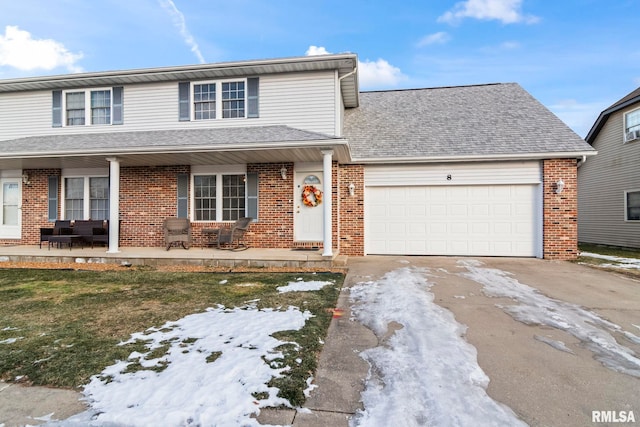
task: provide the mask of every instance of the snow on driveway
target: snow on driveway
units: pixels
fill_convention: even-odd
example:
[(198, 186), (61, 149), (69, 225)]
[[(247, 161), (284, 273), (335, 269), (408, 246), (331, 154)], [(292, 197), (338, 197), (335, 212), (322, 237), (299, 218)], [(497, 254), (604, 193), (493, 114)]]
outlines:
[[(582, 342), (604, 366), (616, 371), (640, 378), (640, 360), (631, 349), (618, 343), (613, 335), (617, 334), (636, 344), (640, 344), (640, 337), (628, 331), (623, 330), (620, 326), (602, 318), (595, 313), (574, 304), (547, 297), (531, 287), (521, 283), (508, 272), (484, 267), (482, 262), (475, 260), (462, 260), (457, 263), (468, 270), (461, 275), (475, 281), (483, 286), (483, 291), (487, 296), (511, 298), (516, 304), (499, 306), (514, 318), (526, 324), (545, 325), (567, 332)], [(560, 347), (563, 343), (551, 343)]]
[[(524, 426), (511, 409), (491, 399), (485, 391), (490, 380), (478, 365), (476, 349), (464, 339), (466, 327), (458, 323), (451, 312), (437, 305), (434, 301), (428, 270), (404, 267), (393, 271), (376, 281), (360, 283), (351, 288), (352, 312), (356, 319), (372, 329), (379, 338), (390, 337), (379, 346), (363, 351), (361, 355), (371, 366), (362, 397), (364, 410), (358, 412), (350, 422), (350, 426), (387, 427), (392, 419), (395, 426)], [(394, 323), (402, 326), (391, 334), (387, 329)]]
[[(360, 354), (371, 366), (361, 399), (364, 407), (350, 422), (350, 427), (365, 427), (387, 426), (392, 419), (394, 425), (413, 426), (518, 426), (526, 425), (507, 407), (491, 399), (486, 393), (489, 379), (478, 365), (476, 349), (464, 339), (466, 326), (457, 323), (452, 313), (434, 303), (434, 294), (429, 290), (439, 279), (428, 269), (405, 267), (393, 271), (376, 281), (359, 283), (351, 289), (352, 313), (356, 319), (372, 329), (381, 342), (379, 346), (364, 351)], [(507, 272), (485, 267), (479, 260), (467, 259), (457, 263), (467, 271), (457, 274), (480, 284), (488, 297), (511, 298), (515, 304), (498, 306), (522, 323), (547, 325), (568, 332), (580, 340), (602, 364), (609, 368), (629, 375), (640, 376), (640, 361), (632, 350), (616, 342), (612, 334), (618, 334), (635, 343), (640, 343), (637, 336), (577, 305), (546, 297), (533, 288), (519, 282)], [(560, 351), (571, 351), (562, 342), (535, 337)], [(437, 274), (450, 273), (438, 269)]]

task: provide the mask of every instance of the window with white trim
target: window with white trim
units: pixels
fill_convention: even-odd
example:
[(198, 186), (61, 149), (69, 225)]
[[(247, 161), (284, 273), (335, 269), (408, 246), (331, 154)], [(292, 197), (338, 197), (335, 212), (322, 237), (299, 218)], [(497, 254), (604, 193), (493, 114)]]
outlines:
[(246, 215), (246, 174), (215, 174), (199, 175), (193, 176), (194, 188), (194, 209), (195, 221), (234, 221)]
[(191, 185), (193, 190), (190, 194), (191, 211), (192, 221), (234, 221), (242, 217), (249, 216), (257, 220), (257, 177), (255, 173), (247, 173), (245, 164), (237, 165), (193, 165), (191, 171)]
[(66, 176), (63, 181), (63, 205), (64, 219), (73, 220), (93, 219), (98, 220), (105, 220), (109, 219), (109, 178), (105, 176)]
[(220, 118), (246, 118), (246, 92), (245, 88), (246, 84), (246, 80), (236, 80), (232, 81), (208, 82), (192, 83), (193, 101), (193, 120), (204, 120)]
[(101, 125), (119, 125), (123, 124), (123, 116), (122, 112), (123, 102), (123, 87), (115, 87), (111, 88), (87, 89), (60, 91), (53, 91), (52, 120), (53, 127), (70, 126)]
[(635, 140), (640, 140), (640, 108), (631, 111), (624, 114), (625, 142), (629, 142)]
[(640, 190), (636, 190), (632, 191), (625, 191), (625, 220), (630, 221), (640, 221)]

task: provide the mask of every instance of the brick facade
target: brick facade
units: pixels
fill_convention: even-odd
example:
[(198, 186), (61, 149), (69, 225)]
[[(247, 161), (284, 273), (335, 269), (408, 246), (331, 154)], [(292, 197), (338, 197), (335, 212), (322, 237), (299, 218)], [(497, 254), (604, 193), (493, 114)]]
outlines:
[[(190, 173), (190, 166), (167, 166), (163, 167), (122, 167), (120, 186), (120, 247), (163, 247), (162, 223), (164, 218), (175, 216), (177, 211), (177, 175)], [(548, 259), (565, 260), (577, 258), (577, 161), (573, 159), (553, 159), (543, 161), (543, 258)], [(258, 173), (259, 193), (258, 204), (259, 220), (251, 225), (246, 237), (250, 246), (262, 248), (292, 248), (294, 243), (294, 207), (299, 195), (294, 190), (294, 163), (270, 163), (266, 164), (247, 164), (247, 173)], [(332, 171), (334, 179), (332, 188), (333, 212), (333, 235), (334, 249), (343, 255), (364, 256), (364, 165), (339, 165), (334, 161)], [(48, 176), (60, 176), (61, 171), (56, 169), (25, 170), (29, 175), (29, 184), (23, 185), (22, 234), (21, 244), (37, 244), (39, 240), (39, 228), (53, 226), (48, 220)], [(215, 222), (196, 222), (192, 224), (193, 246), (200, 246), (204, 241), (201, 230), (218, 226)], [(555, 194), (555, 183), (561, 179), (566, 184), (561, 194)], [(283, 166), (287, 169), (286, 179), (282, 179), (280, 171)], [(16, 240), (3, 240), (0, 244), (17, 244)], [(354, 183), (354, 196), (350, 195), (348, 186)], [(58, 193), (58, 201), (63, 196)]]
[[(543, 258), (555, 260), (568, 260), (575, 259), (578, 254), (577, 227), (577, 160), (573, 159), (551, 159), (543, 161)], [(555, 193), (556, 184), (561, 179), (564, 183), (564, 189), (560, 194)]]
[[(352, 256), (364, 256), (364, 167), (361, 165), (341, 165), (339, 172), (339, 188), (338, 241), (339, 253)], [(354, 194), (352, 197), (349, 192), (349, 184), (354, 183)]]

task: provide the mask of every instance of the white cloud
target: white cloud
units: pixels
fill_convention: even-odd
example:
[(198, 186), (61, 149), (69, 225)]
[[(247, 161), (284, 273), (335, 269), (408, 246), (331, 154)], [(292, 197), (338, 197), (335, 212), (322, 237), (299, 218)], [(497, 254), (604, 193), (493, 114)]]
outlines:
[(329, 54), (331, 53), (326, 50), (326, 48), (318, 46), (310, 45), (305, 54), (306, 56), (325, 55)]
[(187, 28), (185, 17), (177, 8), (172, 0), (158, 0), (161, 6), (172, 16), (174, 23), (185, 43), (189, 46), (191, 50), (197, 57), (200, 63), (204, 63), (206, 62), (201, 52), (197, 43)]
[[(383, 88), (397, 86), (399, 83), (407, 78), (398, 67), (393, 66), (383, 59), (379, 59), (375, 61), (366, 60), (364, 61), (358, 61), (358, 71), (360, 86), (364, 88)], [(306, 52), (306, 56), (317, 55), (331, 54), (325, 47), (311, 45)]]
[(438, 18), (438, 22), (445, 22), (454, 24), (465, 18), (473, 18), (483, 20), (498, 20), (505, 24), (518, 23), (522, 22), (529, 23), (539, 22), (539, 18), (531, 15), (524, 15), (520, 12), (522, 0), (467, 0), (462, 2), (457, 3), (452, 10), (448, 11)]
[(434, 44), (443, 44), (448, 42), (451, 38), (449, 34), (445, 32), (436, 32), (438, 33), (431, 34), (424, 37), (417, 43), (417, 47), (421, 47)]
[(51, 70), (60, 67), (65, 67), (71, 72), (81, 72), (82, 68), (75, 63), (83, 57), (83, 53), (73, 53), (68, 51), (61, 43), (51, 39), (34, 39), (28, 31), (21, 30), (16, 26), (6, 26), (4, 35), (0, 33), (0, 66), (9, 66), (24, 71), (29, 71), (38, 69)]
[(367, 60), (363, 62), (359, 61), (359, 77), (361, 86), (366, 88), (377, 87), (383, 87), (396, 86), (402, 81), (406, 79), (406, 77), (399, 68), (392, 65), (382, 58), (375, 61), (371, 61)]

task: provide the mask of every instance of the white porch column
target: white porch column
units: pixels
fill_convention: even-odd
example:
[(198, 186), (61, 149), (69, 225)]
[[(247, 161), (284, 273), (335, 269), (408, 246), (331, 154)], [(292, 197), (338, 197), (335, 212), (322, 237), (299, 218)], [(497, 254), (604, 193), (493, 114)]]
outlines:
[(119, 193), (120, 165), (119, 160), (115, 157), (111, 157), (106, 159), (106, 160), (110, 162), (109, 185), (110, 190), (109, 195), (109, 245), (107, 253), (119, 253), (119, 219), (120, 215), (119, 208)]
[(324, 191), (323, 203), (323, 256), (333, 256), (332, 248), (333, 244), (332, 243), (332, 160), (333, 150), (326, 149), (328, 150), (321, 150), (323, 157), (323, 193)]

